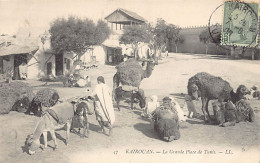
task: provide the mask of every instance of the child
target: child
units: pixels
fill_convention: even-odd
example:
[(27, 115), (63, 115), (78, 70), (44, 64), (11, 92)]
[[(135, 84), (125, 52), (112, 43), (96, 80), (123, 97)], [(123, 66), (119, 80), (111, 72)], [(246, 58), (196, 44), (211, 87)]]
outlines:
[(197, 118), (199, 116), (199, 112), (198, 114), (195, 108), (194, 103), (193, 104), (191, 96), (187, 95), (185, 97), (185, 102), (187, 106), (188, 111), (189, 113), (188, 114), (188, 118), (191, 118), (191, 114), (192, 114), (192, 118)]

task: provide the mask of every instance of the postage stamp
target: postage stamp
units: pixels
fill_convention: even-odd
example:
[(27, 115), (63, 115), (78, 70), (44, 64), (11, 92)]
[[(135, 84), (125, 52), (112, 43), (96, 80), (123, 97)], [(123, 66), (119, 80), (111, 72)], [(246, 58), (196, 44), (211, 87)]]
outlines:
[(222, 25), (221, 44), (224, 45), (242, 46), (247, 47), (254, 47), (257, 45), (258, 37), (258, 28), (259, 14), (258, 12), (259, 8), (259, 4), (257, 3), (249, 3), (239, 2), (227, 1), (225, 2), (224, 3), (224, 12)]

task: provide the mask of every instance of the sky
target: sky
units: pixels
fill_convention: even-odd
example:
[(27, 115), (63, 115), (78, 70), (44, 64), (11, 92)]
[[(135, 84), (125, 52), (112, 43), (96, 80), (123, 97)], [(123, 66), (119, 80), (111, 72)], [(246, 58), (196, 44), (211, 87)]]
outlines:
[[(156, 18), (163, 18), (168, 23), (174, 24), (182, 27), (207, 25), (211, 14), (217, 7), (224, 3), (222, 0), (0, 0), (0, 34), (4, 33), (7, 34), (15, 34), (16, 31), (23, 26), (25, 21), (28, 21), (32, 30), (37, 31), (34, 33), (43, 33), (42, 31), (49, 29), (49, 25), (55, 18), (62, 17), (67, 17), (71, 15), (83, 18), (87, 17), (95, 21), (102, 19), (114, 11), (115, 9), (120, 8), (135, 12), (150, 22), (156, 22)], [(222, 16), (222, 7), (213, 14), (211, 22), (221, 22)]]

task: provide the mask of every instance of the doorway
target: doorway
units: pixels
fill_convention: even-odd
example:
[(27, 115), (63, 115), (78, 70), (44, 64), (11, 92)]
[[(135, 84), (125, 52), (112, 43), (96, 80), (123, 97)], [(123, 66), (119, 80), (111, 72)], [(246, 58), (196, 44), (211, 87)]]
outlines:
[(18, 55), (14, 55), (14, 68), (13, 79), (15, 80), (19, 80), (21, 79), (20, 74), (20, 72), (19, 67), (22, 63), (27, 64), (27, 55), (25, 54), (20, 54)]
[(52, 62), (48, 62), (47, 65), (47, 75), (51, 75), (52, 73)]
[(56, 64), (55, 69), (56, 76), (64, 75), (63, 74), (63, 54), (57, 54), (59, 55), (55, 55), (55, 66)]

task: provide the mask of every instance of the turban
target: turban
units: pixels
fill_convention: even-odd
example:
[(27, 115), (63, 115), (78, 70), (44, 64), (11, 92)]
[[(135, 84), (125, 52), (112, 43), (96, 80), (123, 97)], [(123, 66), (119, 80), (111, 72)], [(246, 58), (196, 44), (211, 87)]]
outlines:
[(99, 76), (97, 79), (97, 81), (99, 81), (103, 83), (105, 83), (104, 77), (103, 76)]

